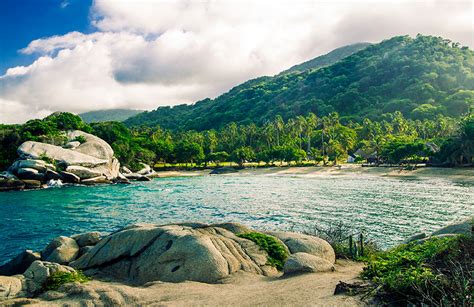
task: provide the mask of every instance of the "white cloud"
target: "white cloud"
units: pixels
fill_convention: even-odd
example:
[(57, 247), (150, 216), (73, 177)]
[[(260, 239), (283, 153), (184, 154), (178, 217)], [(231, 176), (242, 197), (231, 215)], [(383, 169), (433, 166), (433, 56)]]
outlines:
[(20, 122), (27, 118), (37, 117), (47, 111), (68, 111), (77, 112), (118, 107), (154, 109), (158, 106), (192, 102), (207, 97), (213, 97), (250, 78), (278, 72), (293, 65), (345, 44), (362, 41), (376, 41), (398, 34), (415, 34), (419, 32), (445, 36), (473, 47), (472, 6), (469, 1), (451, 1), (449, 6), (443, 2), (410, 0), (395, 2), (340, 0), (333, 1), (290, 0), (221, 0), (217, 1), (165, 0), (157, 1), (95, 0), (92, 10), (93, 23), (97, 28), (97, 32), (90, 34), (75, 32), (33, 41), (20, 52), (40, 56), (32, 65), (10, 68), (0, 79), (0, 105), (2, 113), (10, 112), (17, 106), (21, 116), (3, 115), (0, 121)]

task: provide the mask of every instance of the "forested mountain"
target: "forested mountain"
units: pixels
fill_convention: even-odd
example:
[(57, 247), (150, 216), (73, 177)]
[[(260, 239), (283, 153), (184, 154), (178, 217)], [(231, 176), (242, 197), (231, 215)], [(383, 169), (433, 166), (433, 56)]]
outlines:
[(163, 128), (185, 130), (191, 129), (202, 130), (222, 127), (231, 122), (242, 124), (255, 123), (259, 125), (273, 119), (278, 114), (287, 119), (312, 112), (322, 117), (335, 111), (339, 113), (343, 122), (350, 120), (359, 122), (366, 117), (377, 121), (385, 113), (400, 111), (409, 119), (432, 119), (440, 114), (455, 117), (467, 112), (474, 103), (474, 51), (440, 37), (418, 35), (415, 39), (408, 36), (398, 36), (367, 47), (327, 67), (254, 79), (235, 87), (228, 92), (214, 99), (206, 99), (191, 105), (181, 105), (173, 107), (161, 107), (153, 111), (139, 114), (125, 121), (128, 126), (152, 126), (159, 125)]
[(123, 121), (144, 111), (141, 110), (123, 109), (110, 109), (108, 110), (104, 110), (92, 111), (80, 114), (78, 115), (87, 123), (99, 122), (110, 121)]
[(304, 71), (317, 69), (331, 65), (369, 46), (371, 43), (357, 43), (345, 46), (336, 49), (324, 55), (315, 58), (300, 64), (292, 66), (291, 68), (280, 73), (280, 75), (288, 73), (297, 72), (304, 72)]

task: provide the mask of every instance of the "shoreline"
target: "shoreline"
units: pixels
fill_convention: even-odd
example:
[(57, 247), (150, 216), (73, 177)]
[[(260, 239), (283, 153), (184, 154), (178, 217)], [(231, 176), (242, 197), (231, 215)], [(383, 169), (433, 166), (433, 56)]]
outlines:
[[(278, 166), (266, 167), (248, 167), (237, 171), (239, 172), (218, 175), (223, 176), (256, 175), (275, 176), (290, 176), (310, 178), (313, 177), (338, 176), (354, 177), (361, 176), (379, 176), (393, 178), (439, 178), (457, 180), (474, 184), (474, 168), (453, 168), (431, 167), (421, 167), (414, 170), (406, 170), (401, 167), (364, 167), (360, 165), (344, 164), (339, 167), (307, 166), (286, 166), (282, 167)], [(157, 178), (184, 177), (203, 176), (208, 175), (212, 169), (203, 169), (191, 170), (182, 170), (164, 171), (156, 170)]]

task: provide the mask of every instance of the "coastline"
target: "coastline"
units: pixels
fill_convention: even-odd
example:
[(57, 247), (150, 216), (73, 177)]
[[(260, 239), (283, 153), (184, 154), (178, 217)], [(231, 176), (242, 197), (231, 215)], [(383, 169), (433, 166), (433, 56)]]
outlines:
[[(363, 167), (360, 165), (348, 164), (344, 164), (339, 167), (308, 166), (298, 167), (294, 166), (286, 167), (250, 167), (242, 169), (235, 173), (223, 174), (219, 174), (226, 176), (253, 175), (278, 176), (318, 177), (331, 176), (340, 176), (355, 177), (363, 175), (388, 177), (397, 178), (439, 178), (455, 180), (474, 184), (474, 168), (452, 168), (430, 167), (421, 167), (414, 170), (406, 170), (401, 167)], [(158, 178), (181, 177), (201, 176), (208, 175), (211, 169), (192, 170), (156, 171)]]

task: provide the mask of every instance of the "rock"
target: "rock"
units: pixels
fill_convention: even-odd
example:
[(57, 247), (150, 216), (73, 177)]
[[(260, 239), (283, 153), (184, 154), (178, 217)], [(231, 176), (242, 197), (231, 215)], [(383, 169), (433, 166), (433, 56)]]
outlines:
[(403, 242), (406, 244), (411, 242), (420, 240), (426, 238), (426, 234), (424, 233), (418, 233), (420, 234), (416, 234), (412, 236)]
[(54, 180), (64, 180), (63, 177), (58, 172), (51, 170), (47, 169), (44, 175), (45, 181)]
[(79, 258), (90, 251), (95, 246), (84, 246), (82, 247), (81, 247), (78, 254), (78, 258)]
[(53, 170), (55, 169), (54, 165), (47, 163), (46, 162), (42, 160), (27, 159), (25, 160), (18, 160), (13, 163), (11, 167), (10, 166), (11, 171), (16, 173), (19, 169), (23, 168), (27, 168), (34, 169), (41, 173), (47, 172), (45, 171), (49, 169)]
[(149, 174), (153, 172), (152, 168), (148, 165), (143, 163), (140, 164), (144, 167), (142, 169), (136, 172), (137, 174), (141, 175), (145, 175)]
[(211, 226), (214, 227), (218, 227), (223, 228), (235, 234), (238, 234), (252, 232), (252, 230), (244, 225), (239, 223), (233, 222), (227, 222), (225, 223), (212, 224)]
[(44, 249), (41, 254), (43, 259), (47, 261), (62, 264), (66, 264), (76, 259), (79, 252), (79, 247), (75, 240), (68, 237), (61, 236), (52, 240)]
[(44, 283), (48, 277), (57, 272), (76, 272), (73, 268), (63, 265), (57, 263), (53, 263), (45, 261), (39, 261), (37, 260), (32, 263), (29, 268), (25, 271), (24, 276), (26, 279), (25, 285), (28, 292), (32, 294), (39, 293), (37, 292), (41, 291)]
[(110, 277), (142, 285), (151, 281), (181, 282), (187, 280), (205, 282), (215, 282), (237, 271), (243, 271), (263, 275), (276, 271), (267, 270), (267, 253), (261, 249), (252, 241), (239, 238), (229, 231), (218, 227), (193, 228), (179, 225), (173, 225), (159, 226), (142, 224), (130, 226), (103, 239), (87, 253), (71, 264), (72, 267), (83, 270), (94, 269), (98, 275)]
[(113, 182), (109, 180), (104, 176), (97, 176), (99, 177), (90, 178), (82, 180), (81, 181), (82, 184), (92, 185), (97, 184), (109, 184)]
[(23, 274), (30, 265), (35, 261), (41, 259), (40, 253), (35, 253), (30, 250), (26, 250), (13, 258), (8, 262), (0, 266), (0, 275), (11, 276), (19, 274)]
[(468, 218), (470, 219), (453, 224), (449, 225), (438, 230), (432, 233), (431, 236), (438, 236), (448, 234), (457, 234), (472, 235), (473, 231), (473, 218)]
[(71, 173), (77, 176), (82, 180), (101, 176), (104, 174), (100, 171), (98, 171), (95, 169), (76, 165), (72, 165), (67, 167), (66, 172)]
[(123, 174), (119, 173), (117, 179), (116, 177), (114, 181), (115, 183), (126, 184), (131, 184), (131, 183)]
[(284, 274), (288, 274), (308, 272), (317, 272), (334, 271), (334, 265), (328, 261), (320, 257), (305, 253), (294, 253), (288, 258), (284, 265)]
[(332, 264), (336, 263), (335, 262), (335, 253), (333, 249), (330, 244), (326, 241), (317, 237), (298, 233), (288, 232), (275, 231), (273, 232), (268, 232), (268, 234), (278, 238), (286, 245), (292, 254), (299, 253), (307, 253), (321, 258), (326, 260)]
[(142, 177), (143, 177), (143, 176), (136, 173), (123, 173), (124, 177), (130, 180), (137, 180)]
[(42, 185), (41, 181), (35, 180), (22, 180), (25, 185), (25, 188), (30, 189), (37, 189), (42, 187)]
[(89, 232), (85, 233), (77, 234), (70, 237), (74, 239), (79, 247), (89, 246), (97, 244), (100, 241), (101, 237), (101, 233), (99, 232)]
[(25, 184), (15, 176), (14, 175), (7, 172), (4, 172), (0, 174), (0, 191), (17, 190), (23, 189), (25, 186)]
[(59, 146), (51, 145), (49, 144), (31, 141), (27, 141), (20, 145), (17, 151), (20, 156), (35, 159), (40, 159), (44, 155), (51, 159), (59, 162), (63, 162), (68, 165), (76, 165), (88, 167), (92, 167), (102, 165), (109, 163), (109, 161), (105, 159), (100, 159), (93, 156), (82, 153), (75, 150), (65, 149)]
[(120, 172), (123, 174), (131, 174), (132, 172), (130, 169), (125, 166), (123, 166), (120, 168)]
[(78, 183), (80, 182), (80, 178), (76, 175), (75, 174), (63, 171), (61, 171), (60, 174), (63, 178), (64, 182), (69, 183)]
[(138, 181), (151, 181), (152, 179), (146, 176), (141, 176), (136, 179)]
[(24, 295), (23, 288), (23, 280), (21, 277), (17, 276), (0, 276), (0, 300), (11, 299), (17, 297), (21, 295)]
[(78, 141), (71, 141), (69, 142), (63, 146), (63, 148), (72, 149), (73, 149), (81, 145), (82, 144)]
[(113, 157), (114, 153), (112, 148), (108, 143), (96, 136), (84, 132), (82, 131), (76, 130), (68, 133), (67, 137), (72, 140), (78, 137), (83, 137), (86, 141), (75, 148), (74, 151), (81, 153), (100, 159), (110, 161)]
[(17, 173), (18, 178), (23, 179), (27, 179), (43, 181), (44, 179), (44, 174), (40, 173), (35, 169), (29, 168), (19, 168), (16, 173)]
[(221, 174), (236, 173), (239, 171), (237, 170), (232, 167), (218, 167), (220, 168), (216, 168), (211, 171), (210, 174)]

